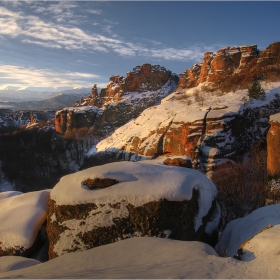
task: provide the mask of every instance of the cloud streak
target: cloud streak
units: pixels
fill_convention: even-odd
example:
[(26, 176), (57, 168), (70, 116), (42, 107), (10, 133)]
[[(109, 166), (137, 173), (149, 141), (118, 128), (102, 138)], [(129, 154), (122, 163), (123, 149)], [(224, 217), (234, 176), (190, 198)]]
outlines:
[(52, 71), (48, 69), (41, 69), (29, 68), (11, 65), (0, 65), (0, 84), (4, 87), (12, 85), (12, 86), (25, 87), (31, 87), (35, 85), (39, 85), (42, 87), (59, 87), (63, 86), (84, 87), (88, 87), (92, 86), (94, 78), (98, 80), (99, 76), (94, 74), (75, 72), (60, 72)]
[[(61, 2), (57, 5), (52, 4), (46, 7), (44, 6), (33, 7), (37, 13), (51, 13), (55, 19), (61, 18), (59, 22), (47, 22), (36, 16), (25, 15), (21, 12), (16, 13), (0, 6), (0, 36), (5, 36), (16, 37), (26, 44), (33, 44), (48, 48), (72, 50), (82, 50), (106, 53), (111, 52), (124, 57), (142, 57), (178, 61), (197, 61), (203, 57), (203, 53), (211, 48), (206, 48), (202, 46), (194, 46), (187, 48), (174, 48), (163, 45), (159, 42), (151, 48), (144, 44), (137, 44), (118, 39), (115, 34), (111, 37), (106, 36), (99, 34), (91, 34), (75, 26), (68, 24), (63, 24), (64, 19), (68, 18), (72, 18), (74, 14), (71, 10), (76, 7), (76, 3), (66, 2)], [(98, 15), (101, 14), (102, 10), (90, 10), (87, 12)], [(110, 34), (112, 31), (112, 25), (107, 30)]]

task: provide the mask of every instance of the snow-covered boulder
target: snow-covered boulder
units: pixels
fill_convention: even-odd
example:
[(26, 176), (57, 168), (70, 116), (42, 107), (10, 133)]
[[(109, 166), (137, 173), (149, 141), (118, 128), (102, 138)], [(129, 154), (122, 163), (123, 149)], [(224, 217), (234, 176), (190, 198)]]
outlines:
[(4, 199), (5, 193), (1, 193), (2, 199), (0, 199), (0, 256), (29, 256), (39, 250), (42, 245), (41, 237), (39, 233), (42, 225), (46, 219), (48, 195), (50, 191), (48, 190), (33, 192), (23, 194), (19, 194), (16, 192), (9, 192)]
[(216, 247), (217, 252), (221, 255), (229, 257), (234, 257), (232, 256), (237, 255), (239, 247), (247, 240), (253, 237), (257, 234), (261, 232), (265, 228), (266, 228), (270, 225), (274, 226), (280, 224), (280, 203), (275, 205), (265, 206), (254, 211), (245, 217), (234, 220), (230, 222), (222, 233), (219, 241)]
[(242, 261), (250, 261), (260, 257), (267, 258), (273, 256), (279, 256), (279, 247), (274, 244), (279, 244), (280, 240), (280, 225), (273, 226), (275, 227), (269, 226), (264, 229), (249, 240), (245, 242), (239, 250), (239, 256)]
[(136, 162), (124, 162), (120, 163), (113, 163), (91, 168), (63, 177), (50, 193), (47, 228), (50, 244), (49, 257), (53, 258), (73, 251), (82, 250), (114, 242), (134, 236), (147, 236), (167, 237), (180, 240), (197, 240), (211, 242), (211, 237), (219, 222), (220, 213), (215, 198), (217, 191), (215, 185), (204, 175), (198, 171), (181, 167), (168, 166), (156, 164)]

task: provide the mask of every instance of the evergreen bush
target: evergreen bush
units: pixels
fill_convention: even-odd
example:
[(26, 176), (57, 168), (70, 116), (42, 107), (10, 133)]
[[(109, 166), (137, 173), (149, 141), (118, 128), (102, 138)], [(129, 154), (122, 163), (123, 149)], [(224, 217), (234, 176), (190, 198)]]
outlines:
[(252, 85), (248, 88), (248, 96), (250, 100), (254, 99), (258, 99), (265, 100), (266, 97), (264, 89), (263, 89), (258, 81), (254, 81)]

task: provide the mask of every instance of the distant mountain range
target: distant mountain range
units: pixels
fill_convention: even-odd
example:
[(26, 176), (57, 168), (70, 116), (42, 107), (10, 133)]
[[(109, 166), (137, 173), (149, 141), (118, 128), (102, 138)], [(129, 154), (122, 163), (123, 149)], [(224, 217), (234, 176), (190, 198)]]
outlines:
[[(28, 98), (29, 94), (27, 91), (26, 95), (21, 98), (19, 96), (13, 97), (13, 94), (11, 90), (4, 90), (0, 91), (0, 109), (25, 110), (57, 110), (69, 106), (73, 106), (75, 101), (79, 100), (83, 97), (91, 94), (91, 88), (82, 88), (80, 89), (65, 90), (61, 92), (39, 92), (36, 95), (37, 98)], [(2, 96), (3, 92), (8, 93), (6, 92), (11, 91), (11, 97)], [(33, 96), (35, 95), (33, 91)], [(38, 96), (40, 98), (38, 101)], [(20, 93), (23, 94), (23, 92)]]
[(10, 86), (0, 90), (0, 100), (11, 101), (27, 101), (42, 100), (50, 98), (55, 96), (61, 93), (71, 93), (84, 94), (89, 93), (91, 92), (91, 88), (75, 88), (67, 87), (49, 88), (45, 87), (41, 88), (35, 87), (22, 89), (18, 87), (12, 87)]

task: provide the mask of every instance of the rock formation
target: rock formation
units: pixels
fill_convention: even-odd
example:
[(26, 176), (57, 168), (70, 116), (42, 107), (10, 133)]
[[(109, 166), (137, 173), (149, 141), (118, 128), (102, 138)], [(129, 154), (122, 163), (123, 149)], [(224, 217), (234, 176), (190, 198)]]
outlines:
[[(174, 90), (177, 85), (178, 78), (175, 74), (161, 66), (157, 65), (144, 64), (133, 69), (133, 71), (127, 73), (127, 77), (117, 76), (111, 76), (107, 87), (98, 94), (96, 84), (92, 89), (92, 97), (86, 97), (81, 100), (81, 105), (74, 108), (66, 108), (56, 112), (55, 119), (55, 128), (58, 133), (70, 133), (81, 128), (88, 128), (92, 127), (92, 133), (100, 135), (107, 135), (111, 133), (118, 127), (137, 117), (144, 109), (157, 104), (165, 97)], [(84, 106), (93, 106), (91, 108)]]
[[(214, 232), (219, 222), (219, 209), (215, 202), (216, 188), (212, 182), (204, 175), (196, 170), (155, 164), (125, 162), (123, 163), (114, 163), (88, 169), (63, 177), (50, 193), (47, 229), (50, 242), (49, 253), (50, 259), (74, 251), (80, 251), (111, 243), (134, 236), (149, 236), (170, 238), (180, 240), (195, 240), (213, 243), (215, 236)], [(97, 179), (99, 188), (87, 186), (89, 182), (94, 183)]]
[(270, 116), (269, 120), (270, 126), (267, 136), (267, 166), (268, 174), (272, 177), (279, 177), (280, 173), (280, 157), (279, 153), (280, 133), (280, 113)]
[(187, 104), (187, 100), (174, 100), (169, 96), (169, 100), (165, 100), (161, 105), (146, 109), (138, 118), (116, 130), (114, 134), (100, 142), (96, 147), (89, 152), (88, 157), (85, 162), (85, 167), (96, 165), (100, 162), (104, 163), (114, 161), (142, 159), (145, 158), (154, 158), (160, 155), (168, 154), (189, 156), (192, 159), (194, 168), (198, 168), (204, 171), (210, 171), (227, 162), (238, 161), (258, 142), (265, 142), (267, 132), (269, 128), (268, 120), (270, 115), (280, 111), (280, 99), (273, 94), (278, 88), (268, 94), (268, 100), (261, 103), (256, 100), (243, 104), (242, 97), (247, 95), (246, 91), (229, 96), (225, 95), (218, 97), (220, 103), (217, 106), (217, 97), (209, 95), (203, 107), (194, 102), (190, 105)]
[(196, 86), (200, 83), (209, 82), (218, 84), (225, 78), (235, 74), (242, 75), (258, 75), (261, 70), (261, 67), (275, 64), (275, 63), (280, 61), (280, 42), (275, 42), (260, 52), (255, 44), (236, 47), (226, 47), (219, 50), (216, 53), (208, 52), (204, 54), (204, 58), (202, 62), (194, 65), (191, 69), (187, 69), (181, 76), (179, 81), (178, 90), (184, 89)]

